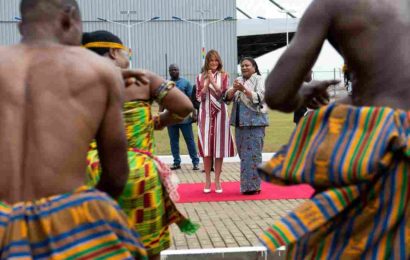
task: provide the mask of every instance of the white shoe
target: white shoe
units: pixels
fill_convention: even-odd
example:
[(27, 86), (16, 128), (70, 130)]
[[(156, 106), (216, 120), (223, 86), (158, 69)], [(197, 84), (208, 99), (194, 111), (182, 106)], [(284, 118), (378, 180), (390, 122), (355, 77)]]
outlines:
[[(220, 194), (221, 193), (223, 192), (222, 186), (220, 182), (219, 189), (218, 188), (215, 188), (215, 192)], [(215, 186), (217, 187), (217, 185)]]
[(211, 191), (211, 189), (204, 188), (203, 191), (205, 193), (210, 193)]
[(221, 187), (220, 189), (216, 189), (215, 192), (221, 194), (219, 193), (223, 193), (223, 189)]

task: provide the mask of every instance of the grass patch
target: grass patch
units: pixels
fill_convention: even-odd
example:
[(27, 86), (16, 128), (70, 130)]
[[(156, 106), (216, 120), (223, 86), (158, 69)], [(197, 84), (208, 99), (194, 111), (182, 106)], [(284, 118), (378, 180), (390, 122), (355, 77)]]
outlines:
[[(270, 124), (266, 129), (266, 133), (264, 141), (264, 152), (274, 152), (278, 150), (281, 146), (287, 143), (293, 130), (295, 126), (293, 122), (293, 114), (289, 114), (281, 113), (274, 111), (270, 111), (268, 116)], [(171, 155), (169, 138), (166, 127), (163, 131), (155, 131), (156, 147), (156, 155)], [(183, 138), (182, 133), (180, 133), (180, 154), (188, 154), (185, 142)], [(193, 129), (196, 142), (197, 144), (197, 125), (193, 123)], [(232, 127), (232, 134), (234, 134), (234, 127)], [(153, 111), (156, 111), (156, 108), (153, 108)]]

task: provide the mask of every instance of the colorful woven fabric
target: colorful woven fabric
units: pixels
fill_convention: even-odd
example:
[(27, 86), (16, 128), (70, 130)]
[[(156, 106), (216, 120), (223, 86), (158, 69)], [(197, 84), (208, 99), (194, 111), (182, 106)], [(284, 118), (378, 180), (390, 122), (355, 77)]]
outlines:
[[(124, 115), (129, 149), (128, 152), (128, 158), (130, 170), (130, 174), (123, 194), (119, 197), (118, 202), (139, 234), (150, 256), (157, 254), (170, 246), (170, 241), (169, 226), (174, 223), (177, 223), (181, 230), (187, 233), (193, 233), (197, 231), (198, 226), (192, 223), (183, 216), (176, 208), (162, 182), (160, 175), (164, 165), (157, 164), (155, 159), (152, 155), (154, 151), (154, 127), (151, 112), (151, 107), (150, 103), (139, 101), (127, 102), (124, 107)], [(87, 176), (89, 185), (95, 185), (98, 183), (100, 172), (98, 153), (95, 147), (88, 152), (88, 161)], [(165, 176), (167, 171), (163, 171)]]
[(72, 193), (60, 195), (35, 201), (18, 203), (14, 205), (9, 205), (0, 202), (0, 259), (112, 259), (147, 259), (147, 254), (139, 238), (138, 234), (129, 227), (127, 219), (117, 204), (105, 194), (90, 188), (83, 187)]
[(378, 107), (355, 107), (344, 105), (330, 105), (314, 112), (302, 120), (293, 134), (288, 145), (280, 151), (266, 164), (262, 166), (260, 174), (263, 179), (277, 184), (308, 183), (316, 189), (316, 195), (310, 200), (303, 204), (292, 213), (278, 221), (260, 237), (269, 249), (274, 250), (283, 245), (287, 246), (288, 258), (295, 259), (309, 258), (328, 259), (355, 259), (360, 257), (375, 259), (410, 259), (410, 112)]
[(264, 141), (265, 133), (265, 127), (235, 127), (235, 142), (236, 140), (238, 154), (240, 158), (240, 190), (242, 193), (247, 192), (261, 191), (261, 180), (258, 174), (258, 167), (262, 162), (262, 153)]

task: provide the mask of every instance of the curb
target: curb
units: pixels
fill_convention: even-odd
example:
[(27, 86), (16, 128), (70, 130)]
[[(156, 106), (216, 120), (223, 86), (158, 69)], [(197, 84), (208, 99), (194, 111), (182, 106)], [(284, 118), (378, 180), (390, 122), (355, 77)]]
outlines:
[(174, 250), (166, 250), (161, 252), (161, 259), (172, 260), (189, 260), (193, 259), (198, 260), (211, 260), (224, 259), (228, 260), (232, 259), (239, 260), (255, 259), (259, 260), (280, 260), (286, 258), (285, 250), (284, 246), (273, 252), (268, 251), (266, 247), (262, 246), (256, 246), (254, 247), (244, 247), (222, 248), (196, 249)]

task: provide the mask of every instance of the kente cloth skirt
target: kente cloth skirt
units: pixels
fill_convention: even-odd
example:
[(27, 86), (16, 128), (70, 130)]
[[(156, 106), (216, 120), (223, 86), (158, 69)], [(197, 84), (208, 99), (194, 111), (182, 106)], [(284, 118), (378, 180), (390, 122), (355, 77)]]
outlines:
[(126, 217), (119, 207), (116, 202), (103, 193), (91, 188), (82, 187), (72, 193), (65, 194), (28, 202), (23, 202), (10, 205), (4, 202), (0, 202), (0, 259), (135, 259), (147, 259), (147, 253), (143, 246), (137, 233), (131, 229)]
[(383, 259), (409, 259), (410, 253), (410, 112), (397, 110), (385, 107), (357, 107), (333, 104), (315, 111), (301, 120), (287, 145), (280, 150), (271, 160), (260, 168), (260, 175), (263, 180), (281, 185), (307, 183), (314, 187), (316, 191), (314, 196), (291, 213), (273, 224), (261, 237), (262, 241), (271, 251), (286, 245), (288, 259), (312, 258), (325, 259), (353, 259), (360, 258)]
[[(118, 198), (118, 202), (120, 206), (124, 211), (135, 230), (139, 233), (149, 256), (155, 255), (170, 247), (171, 240), (169, 226), (174, 223), (178, 225), (181, 231), (188, 234), (192, 234), (196, 232), (199, 227), (199, 225), (193, 223), (179, 212), (174, 203), (170, 198), (168, 193), (161, 182), (159, 169), (152, 154), (131, 148), (128, 149), (128, 160), (130, 172), (124, 191)], [(101, 171), (97, 149), (91, 149), (88, 154), (87, 183), (89, 185), (94, 186), (98, 183)]]

